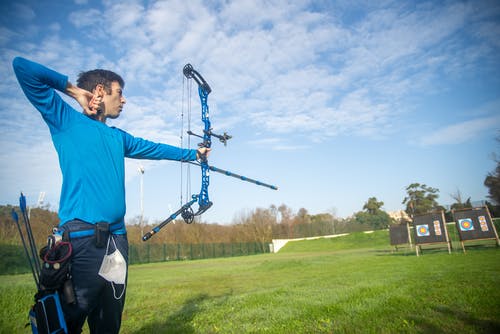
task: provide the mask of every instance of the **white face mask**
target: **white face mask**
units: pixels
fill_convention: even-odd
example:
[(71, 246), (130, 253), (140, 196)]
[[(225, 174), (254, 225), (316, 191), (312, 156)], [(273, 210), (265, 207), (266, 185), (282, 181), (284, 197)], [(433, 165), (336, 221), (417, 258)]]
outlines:
[[(104, 257), (98, 274), (105, 279), (110, 282), (118, 284), (125, 284), (126, 280), (127, 270), (127, 265), (125, 260), (123, 256), (116, 246), (113, 236), (109, 236), (106, 250), (106, 254)], [(114, 253), (108, 254), (110, 241), (112, 238), (115, 249)]]

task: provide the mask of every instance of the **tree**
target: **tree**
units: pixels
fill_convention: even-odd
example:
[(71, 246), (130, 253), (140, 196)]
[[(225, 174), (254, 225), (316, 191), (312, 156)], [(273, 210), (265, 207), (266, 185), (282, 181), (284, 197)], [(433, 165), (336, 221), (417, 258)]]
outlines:
[(484, 185), (488, 188), (488, 194), (489, 192), (488, 198), (490, 198), (495, 204), (500, 205), (500, 160), (497, 160), (497, 165), (495, 171), (493, 172), (488, 173), (484, 181)]
[(453, 210), (458, 210), (468, 208), (472, 208), (471, 199), (470, 197), (464, 202), (462, 198), (462, 197), (461, 193), (459, 189), (456, 190), (458, 191), (454, 194), (449, 195), (456, 201), (451, 205), (450, 209)]
[[(488, 194), (489, 192), (488, 198), (492, 200), (493, 204), (500, 207), (500, 160), (497, 155), (494, 153), (492, 154), (493, 160), (498, 164), (493, 172), (488, 173), (484, 181), (484, 185), (488, 188)], [(496, 139), (497, 142), (500, 143), (500, 134)]]
[(286, 204), (281, 204), (277, 209), (280, 215), (280, 223), (285, 224), (291, 224), (292, 218), (293, 218), (293, 214), (292, 209), (285, 205)]
[(318, 235), (326, 235), (335, 234), (336, 232), (335, 226), (337, 219), (335, 219), (333, 215), (329, 213), (320, 213), (322, 214), (318, 214), (310, 216), (311, 224), (313, 225), (316, 232), (315, 234)]
[(368, 201), (364, 204), (363, 209), (364, 211), (365, 209), (368, 213), (373, 214), (379, 211), (384, 204), (384, 202), (381, 202), (377, 201), (376, 197), (372, 197), (368, 199)]
[(392, 223), (392, 219), (386, 212), (380, 209), (384, 203), (377, 200), (376, 197), (370, 197), (364, 205), (362, 209), (366, 211), (361, 211), (355, 214), (355, 219), (359, 224), (368, 225), (376, 229), (381, 229), (386, 227)]
[(294, 220), (294, 224), (307, 224), (311, 223), (311, 219), (309, 215), (307, 210), (304, 208), (300, 208), (297, 213)]
[(272, 208), (268, 209), (258, 208), (251, 212), (241, 217), (241, 221), (240, 225), (244, 228), (244, 232), (248, 234), (248, 240), (258, 242), (261, 246), (263, 250), (272, 239), (272, 226), (276, 224), (276, 216)]
[(402, 203), (402, 204), (406, 204), (406, 213), (411, 216), (421, 214), (427, 213), (437, 209), (439, 205), (436, 200), (439, 196), (438, 194), (439, 190), (435, 188), (429, 187), (427, 185), (418, 183), (412, 183), (406, 188), (407, 194)]

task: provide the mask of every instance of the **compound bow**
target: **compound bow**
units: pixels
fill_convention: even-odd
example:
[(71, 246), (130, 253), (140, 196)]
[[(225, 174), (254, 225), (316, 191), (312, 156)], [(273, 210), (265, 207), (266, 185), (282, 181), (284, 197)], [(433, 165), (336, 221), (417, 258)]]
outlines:
[[(188, 163), (201, 167), (201, 189), (199, 194), (193, 194), (190, 200), (156, 227), (142, 237), (143, 241), (147, 241), (162, 228), (175, 219), (180, 215), (188, 225), (194, 221), (195, 216), (199, 216), (208, 210), (214, 204), (209, 200), (208, 189), (210, 182), (209, 171), (213, 171), (261, 186), (275, 190), (279, 189), (275, 186), (240, 175), (209, 165), (206, 157), (201, 157), (199, 162), (188, 161)], [(195, 70), (191, 64), (186, 64), (183, 69), (183, 74), (188, 80), (193, 79), (198, 85), (198, 91), (201, 103), (201, 119), (204, 125), (203, 135), (196, 134), (189, 130), (187, 132), (188, 135), (197, 137), (204, 140), (197, 145), (200, 147), (211, 148), (212, 141), (212, 137), (216, 138), (226, 146), (228, 140), (233, 138), (225, 132), (222, 135), (212, 132), (211, 123), (209, 117), (208, 96), (211, 92), (211, 88), (203, 77)], [(198, 201), (198, 209), (195, 213), (192, 207)]]

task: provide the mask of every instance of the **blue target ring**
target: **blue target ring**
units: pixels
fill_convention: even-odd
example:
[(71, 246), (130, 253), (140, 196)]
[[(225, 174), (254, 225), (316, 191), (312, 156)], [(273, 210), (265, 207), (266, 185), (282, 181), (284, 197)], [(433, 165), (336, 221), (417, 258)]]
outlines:
[(472, 219), (468, 218), (464, 218), (466, 219), (459, 219), (458, 223), (461, 231), (470, 231), (474, 230), (473, 222)]
[(417, 234), (419, 237), (423, 237), (428, 236), (430, 235), (429, 226), (427, 225), (417, 225), (416, 228)]

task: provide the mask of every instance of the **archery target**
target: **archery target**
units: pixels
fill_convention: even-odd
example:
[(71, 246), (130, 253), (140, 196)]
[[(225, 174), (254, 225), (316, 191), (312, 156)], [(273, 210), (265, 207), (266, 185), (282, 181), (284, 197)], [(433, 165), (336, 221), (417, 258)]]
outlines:
[(409, 227), (407, 223), (404, 224), (390, 225), (389, 229), (390, 239), (391, 245), (395, 245), (408, 244), (410, 241), (409, 231)]
[(459, 235), (461, 241), (465, 241), (483, 239), (498, 239), (494, 225), (487, 207), (483, 207), (481, 208), (474, 208), (454, 211), (453, 215)]
[(417, 234), (419, 237), (423, 237), (428, 236), (430, 235), (429, 226), (427, 225), (417, 225), (416, 228)]
[(443, 210), (438, 212), (432, 212), (424, 214), (416, 215), (412, 217), (414, 225), (415, 241), (417, 256), (419, 255), (419, 250), (422, 251), (421, 245), (430, 245), (443, 244), (448, 247), (448, 252), (450, 252), (451, 246), (448, 239), (445, 217)]
[(463, 219), (459, 219), (458, 221), (459, 225), (461, 231), (473, 231), (474, 229), (474, 227), (473, 222), (471, 218), (467, 218)]

